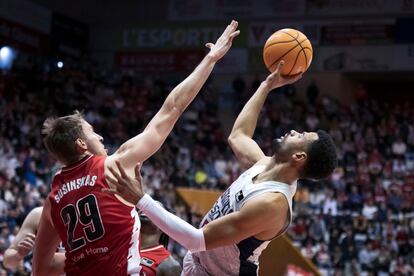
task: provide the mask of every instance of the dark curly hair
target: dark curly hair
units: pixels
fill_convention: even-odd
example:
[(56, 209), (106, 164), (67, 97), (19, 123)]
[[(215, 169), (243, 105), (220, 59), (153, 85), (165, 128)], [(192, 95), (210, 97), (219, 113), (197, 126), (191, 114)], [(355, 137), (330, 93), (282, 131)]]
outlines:
[(307, 179), (316, 180), (320, 180), (325, 178), (329, 176), (337, 166), (337, 158), (336, 147), (333, 140), (329, 134), (322, 130), (317, 130), (318, 137), (319, 138), (307, 146), (307, 161), (300, 173), (300, 178)]

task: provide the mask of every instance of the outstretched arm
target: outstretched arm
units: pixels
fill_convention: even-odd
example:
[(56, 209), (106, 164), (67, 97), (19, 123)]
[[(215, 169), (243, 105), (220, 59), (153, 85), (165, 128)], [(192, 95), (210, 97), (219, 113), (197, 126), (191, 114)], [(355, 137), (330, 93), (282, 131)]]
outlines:
[(282, 77), (280, 73), (284, 62), (282, 60), (278, 65), (277, 69), (264, 80), (257, 90), (245, 105), (235, 121), (233, 128), (229, 136), (228, 141), (238, 160), (244, 168), (249, 168), (266, 155), (263, 152), (258, 145), (252, 138), (255, 130), (260, 112), (269, 93), (274, 89), (294, 82), (301, 78), (301, 75), (294, 77)]
[(113, 175), (109, 179), (114, 188), (104, 190), (104, 191), (122, 196), (124, 199), (136, 205), (139, 209), (145, 213), (152, 222), (165, 233), (188, 249), (193, 252), (209, 250), (218, 247), (236, 243), (248, 237), (268, 233), (272, 234), (266, 237), (272, 238), (280, 232), (286, 220), (288, 210), (288, 204), (283, 195), (276, 193), (268, 193), (255, 198), (246, 203), (240, 211), (229, 214), (211, 222), (203, 227), (202, 229), (198, 229), (176, 216), (168, 212), (153, 200), (150, 196), (143, 193), (142, 188), (142, 178), (139, 172), (139, 166), (136, 167), (136, 177), (135, 179), (128, 176), (118, 161), (117, 164), (118, 170), (110, 169)]
[(127, 170), (133, 169), (138, 162), (143, 162), (157, 151), (165, 141), (179, 117), (199, 92), (212, 71), (216, 62), (224, 56), (231, 47), (233, 38), (240, 34), (237, 30), (238, 23), (234, 20), (227, 27), (215, 44), (211, 43), (205, 44), (211, 50), (193, 72), (169, 94), (161, 108), (149, 123), (142, 133), (124, 143), (114, 155), (116, 160), (120, 160)]

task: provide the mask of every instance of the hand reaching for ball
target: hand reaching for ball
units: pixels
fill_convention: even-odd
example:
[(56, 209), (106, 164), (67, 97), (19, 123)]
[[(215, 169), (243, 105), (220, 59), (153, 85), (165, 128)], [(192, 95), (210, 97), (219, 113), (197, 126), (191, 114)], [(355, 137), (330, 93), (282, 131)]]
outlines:
[(208, 56), (210, 56), (214, 61), (218, 61), (220, 59), (227, 53), (231, 46), (234, 38), (235, 37), (240, 34), (240, 30), (237, 30), (238, 25), (238, 21), (232, 20), (232, 22), (227, 27), (223, 33), (218, 39), (215, 44), (211, 43), (207, 43), (206, 45), (210, 50)]
[(281, 73), (283, 71), (283, 67), (285, 62), (283, 60), (278, 63), (276, 68), (266, 79), (263, 83), (269, 90), (269, 91), (279, 87), (281, 87), (288, 84), (291, 84), (297, 81), (302, 78), (303, 73), (293, 76), (282, 76)]

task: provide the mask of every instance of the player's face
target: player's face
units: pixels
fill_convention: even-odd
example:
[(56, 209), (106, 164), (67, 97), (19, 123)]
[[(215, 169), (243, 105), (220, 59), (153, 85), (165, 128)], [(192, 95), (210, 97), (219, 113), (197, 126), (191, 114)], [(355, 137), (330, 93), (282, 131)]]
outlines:
[(107, 155), (107, 151), (104, 146), (102, 142), (103, 141), (103, 137), (94, 132), (94, 131), (93, 127), (87, 122), (85, 120), (82, 126), (84, 134), (86, 138), (84, 142), (86, 143), (88, 152), (89, 152), (95, 155), (100, 155), (105, 156)]
[(281, 153), (291, 153), (296, 150), (305, 150), (308, 144), (318, 139), (318, 134), (315, 132), (304, 132), (300, 133), (294, 130), (292, 130), (281, 137), (274, 140), (275, 152), (276, 154)]

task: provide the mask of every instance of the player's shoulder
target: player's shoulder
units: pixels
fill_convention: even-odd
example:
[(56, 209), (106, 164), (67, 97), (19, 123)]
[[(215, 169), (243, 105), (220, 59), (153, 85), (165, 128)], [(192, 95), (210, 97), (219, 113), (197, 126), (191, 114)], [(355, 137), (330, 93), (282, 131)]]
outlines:
[(244, 208), (253, 208), (259, 211), (265, 211), (269, 213), (273, 211), (280, 211), (280, 210), (285, 208), (289, 208), (289, 206), (286, 198), (282, 193), (274, 192), (268, 192), (257, 196), (248, 201), (243, 207)]
[(32, 209), (29, 213), (29, 217), (30, 215), (34, 216), (38, 216), (40, 217), (42, 213), (43, 209), (43, 206), (39, 206), (41, 207), (36, 207)]

